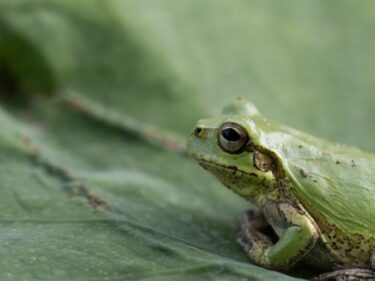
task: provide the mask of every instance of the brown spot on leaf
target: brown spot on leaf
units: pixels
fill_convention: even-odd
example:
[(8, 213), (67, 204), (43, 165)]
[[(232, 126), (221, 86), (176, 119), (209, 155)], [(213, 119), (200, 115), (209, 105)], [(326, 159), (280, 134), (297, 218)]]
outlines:
[(75, 186), (75, 189), (72, 195), (73, 196), (77, 196), (85, 198), (87, 203), (95, 210), (100, 207), (103, 207), (107, 205), (106, 201), (103, 200), (94, 195), (90, 194), (86, 187), (82, 184), (81, 183), (77, 183)]

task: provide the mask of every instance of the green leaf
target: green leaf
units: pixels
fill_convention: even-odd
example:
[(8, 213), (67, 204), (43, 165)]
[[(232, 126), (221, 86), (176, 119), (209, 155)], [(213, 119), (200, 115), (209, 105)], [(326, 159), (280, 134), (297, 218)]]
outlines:
[[(251, 206), (233, 194), (197, 165), (184, 151), (184, 138), (199, 118), (217, 114), (223, 105), (240, 95), (248, 98), (258, 105), (263, 114), (300, 129), (342, 143), (354, 144), (369, 150), (375, 150), (373, 125), (375, 118), (372, 112), (374, 105), (374, 41), (371, 35), (375, 25), (371, 12), (375, 2), (335, 1), (239, 1), (103, 0), (0, 0), (0, 123), (2, 130), (0, 137), (0, 280), (298, 280), (289, 276), (252, 265), (234, 241), (240, 213)], [(311, 272), (302, 267), (302, 274), (294, 272), (294, 276), (309, 277)]]

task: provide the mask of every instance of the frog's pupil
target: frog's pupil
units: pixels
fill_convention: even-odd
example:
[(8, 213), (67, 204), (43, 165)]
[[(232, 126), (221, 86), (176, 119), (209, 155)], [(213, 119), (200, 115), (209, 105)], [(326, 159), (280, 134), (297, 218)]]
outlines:
[(240, 138), (241, 137), (239, 133), (235, 130), (231, 128), (226, 128), (222, 130), (222, 136), (228, 141), (238, 141)]

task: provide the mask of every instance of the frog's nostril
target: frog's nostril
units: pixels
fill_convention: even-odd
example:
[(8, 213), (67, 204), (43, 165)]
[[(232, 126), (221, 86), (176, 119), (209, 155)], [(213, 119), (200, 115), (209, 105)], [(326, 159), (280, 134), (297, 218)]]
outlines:
[(198, 127), (194, 130), (194, 134), (196, 137), (200, 137), (203, 130), (201, 129), (203, 128)]

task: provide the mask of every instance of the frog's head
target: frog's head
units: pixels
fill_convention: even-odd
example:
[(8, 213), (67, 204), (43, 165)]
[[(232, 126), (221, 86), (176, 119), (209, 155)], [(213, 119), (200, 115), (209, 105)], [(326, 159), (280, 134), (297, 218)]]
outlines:
[(269, 126), (268, 121), (260, 115), (254, 105), (240, 98), (235, 103), (225, 107), (221, 116), (209, 119), (200, 120), (195, 128), (191, 133), (188, 139), (188, 150), (191, 155), (196, 158), (199, 164), (216, 176), (223, 184), (242, 196), (251, 201), (257, 201), (258, 197), (272, 191), (276, 187), (276, 183), (273, 171), (275, 165), (272, 150), (267, 148), (260, 140), (263, 130), (261, 128)]

